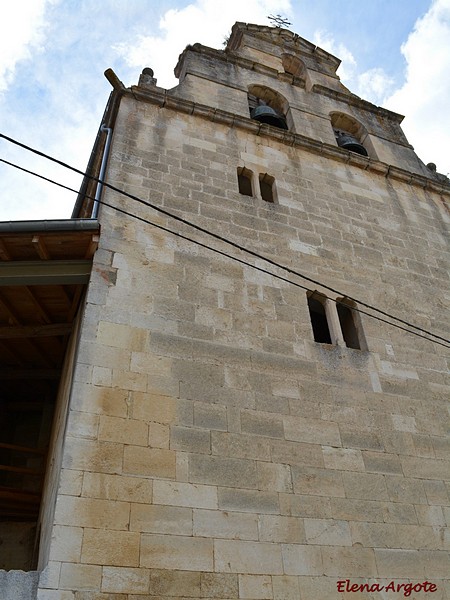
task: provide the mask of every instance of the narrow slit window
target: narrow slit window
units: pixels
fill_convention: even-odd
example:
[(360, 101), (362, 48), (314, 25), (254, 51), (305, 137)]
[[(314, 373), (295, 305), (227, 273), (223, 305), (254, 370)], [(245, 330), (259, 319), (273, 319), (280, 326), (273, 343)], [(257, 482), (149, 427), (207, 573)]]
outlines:
[(331, 337), (324, 304), (317, 299), (309, 295), (308, 300), (308, 305), (313, 333), (315, 341), (320, 343), (331, 344)]
[(355, 349), (361, 349), (361, 346), (354, 318), (354, 313), (351, 308), (340, 303), (337, 303), (336, 306), (341, 329), (344, 340), (347, 347)]
[(243, 195), (249, 196), (253, 196), (252, 181), (252, 172), (246, 168), (242, 167), (237, 169), (238, 185), (239, 193)]
[(274, 183), (275, 179), (266, 173), (264, 174), (260, 174), (259, 177), (260, 190), (262, 199), (267, 202), (274, 203)]

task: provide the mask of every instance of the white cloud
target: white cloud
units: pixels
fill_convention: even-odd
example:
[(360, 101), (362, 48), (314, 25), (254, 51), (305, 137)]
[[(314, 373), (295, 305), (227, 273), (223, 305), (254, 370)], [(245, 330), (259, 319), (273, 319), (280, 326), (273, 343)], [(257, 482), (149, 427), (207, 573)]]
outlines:
[(417, 21), (414, 29), (401, 49), (407, 63), (406, 80), (403, 86), (386, 101), (386, 107), (398, 112), (406, 116), (402, 126), (409, 140), (414, 146), (416, 152), (424, 162), (435, 162), (439, 171), (445, 174), (450, 173), (449, 146), (450, 116), (448, 105), (450, 94), (450, 0), (435, 0), (426, 15)]
[(365, 72), (357, 76), (357, 84), (356, 93), (363, 98), (370, 99), (373, 103), (381, 105), (384, 104), (387, 95), (390, 90), (392, 90), (394, 83), (394, 79), (388, 76), (382, 68), (377, 67), (368, 70)]
[(313, 42), (342, 59), (342, 64), (339, 68), (338, 73), (343, 83), (355, 94), (373, 103), (405, 115), (402, 127), (409, 141), (414, 147), (416, 153), (425, 163), (436, 162), (438, 171), (448, 175), (450, 171), (450, 112), (447, 107), (450, 93), (450, 0), (434, 0), (429, 10), (415, 25), (406, 42), (400, 48), (406, 62), (405, 81), (398, 90), (394, 91), (394, 80), (380, 67), (370, 69), (362, 73), (358, 73), (358, 65), (352, 53), (341, 43), (337, 43), (331, 33), (317, 32)]
[(289, 16), (291, 11), (291, 5), (290, 0), (235, 0), (197, 0), (182, 9), (172, 9), (166, 12), (159, 23), (160, 34), (156, 36), (140, 35), (137, 42), (134, 36), (128, 41), (115, 46), (117, 53), (131, 66), (144, 68), (149, 65), (155, 72), (155, 76), (158, 80), (158, 85), (169, 88), (177, 84), (177, 80), (173, 77), (173, 70), (179, 55), (186, 45), (198, 42), (208, 46), (217, 47), (218, 40), (224, 40), (235, 21), (270, 24), (266, 17), (274, 12)]
[(321, 31), (317, 31), (314, 35), (312, 42), (327, 52), (332, 54), (341, 60), (341, 64), (339, 67), (339, 75), (342, 80), (347, 81), (352, 80), (355, 76), (357, 68), (357, 63), (352, 53), (344, 44), (336, 42), (334, 36), (329, 32)]
[(313, 40), (315, 44), (339, 58), (342, 60), (337, 73), (340, 78), (342, 83), (349, 88), (351, 92), (366, 100), (378, 105), (382, 104), (393, 86), (394, 82), (381, 67), (372, 68), (362, 73), (358, 73), (358, 64), (352, 53), (343, 43), (339, 43), (334, 39), (333, 35), (328, 32), (318, 31), (315, 35)]
[(45, 25), (44, 16), (49, 0), (16, 0), (8, 3), (7, 7), (3, 6), (2, 17), (0, 21), (0, 92), (5, 90), (12, 81), (17, 63), (25, 59), (30, 59), (33, 53), (41, 50), (45, 39), (44, 33)]

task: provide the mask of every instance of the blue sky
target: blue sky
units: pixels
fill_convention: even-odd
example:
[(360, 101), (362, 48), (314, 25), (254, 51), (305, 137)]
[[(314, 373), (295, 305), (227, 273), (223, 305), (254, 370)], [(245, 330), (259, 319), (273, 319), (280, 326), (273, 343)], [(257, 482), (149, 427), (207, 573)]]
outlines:
[[(187, 44), (197, 42), (219, 48), (235, 20), (268, 25), (267, 15), (279, 13), (291, 20), (289, 29), (337, 56), (343, 61), (338, 73), (351, 91), (372, 102), (405, 115), (403, 129), (423, 162), (436, 162), (439, 173), (450, 173), (450, 0), (245, 0), (177, 0), (15, 0), (4, 4), (0, 24), (0, 132), (54, 156), (82, 170), (86, 165), (111, 88), (102, 73), (111, 66), (126, 86), (136, 84), (143, 67), (153, 67), (160, 86), (169, 88), (177, 85), (173, 72), (178, 56)], [(76, 196), (0, 163), (0, 220), (68, 218)], [(0, 158), (14, 162), (74, 188), (79, 188), (79, 177), (0, 139)]]

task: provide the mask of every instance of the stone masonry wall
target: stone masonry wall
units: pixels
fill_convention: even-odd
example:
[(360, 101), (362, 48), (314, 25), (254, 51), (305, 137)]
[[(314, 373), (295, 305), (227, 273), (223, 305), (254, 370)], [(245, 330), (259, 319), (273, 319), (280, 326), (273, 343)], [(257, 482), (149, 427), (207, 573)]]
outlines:
[[(396, 597), (400, 594), (338, 592), (337, 581), (396, 583), (429, 581), (438, 585), (433, 600), (450, 599), (447, 576), (450, 571), (448, 528), (450, 522), (448, 416), (448, 350), (361, 314), (369, 351), (314, 343), (304, 290), (102, 206), (100, 248), (96, 254), (83, 325), (48, 566), (40, 580), (40, 600), (144, 600), (194, 598), (295, 600)], [(124, 97), (116, 124), (108, 177), (113, 184), (335, 288), (445, 336), (448, 248), (445, 241), (445, 213), (442, 198), (420, 189), (250, 133)], [(253, 263), (254, 259), (109, 190), (104, 201)], [(277, 204), (238, 194), (236, 172), (239, 166), (275, 177)]]

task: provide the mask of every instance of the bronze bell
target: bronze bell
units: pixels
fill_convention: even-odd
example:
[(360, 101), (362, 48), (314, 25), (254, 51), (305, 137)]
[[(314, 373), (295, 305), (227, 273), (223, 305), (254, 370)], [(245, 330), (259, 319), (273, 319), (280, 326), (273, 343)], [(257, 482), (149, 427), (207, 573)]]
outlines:
[(283, 129), (287, 130), (288, 128), (285, 119), (272, 108), (266, 105), (261, 105), (254, 108), (251, 112), (251, 118), (260, 122), (264, 123)]
[(357, 153), (364, 156), (368, 156), (368, 152), (360, 142), (354, 137), (347, 133), (343, 133), (336, 136), (336, 139), (339, 146), (349, 151)]

